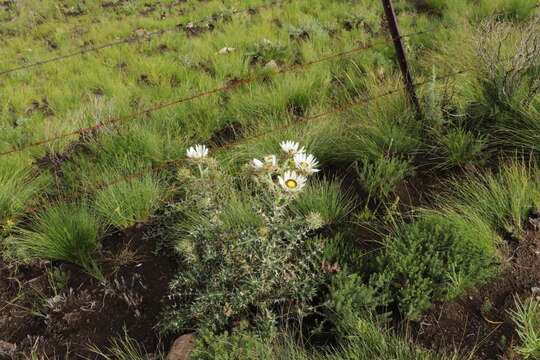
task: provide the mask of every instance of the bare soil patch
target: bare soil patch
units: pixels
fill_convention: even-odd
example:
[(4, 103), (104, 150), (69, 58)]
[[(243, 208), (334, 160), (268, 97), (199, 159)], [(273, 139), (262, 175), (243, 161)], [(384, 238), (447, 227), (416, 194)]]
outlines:
[(158, 256), (153, 253), (153, 245), (142, 239), (142, 229), (134, 229), (111, 237), (105, 241), (103, 251), (113, 259), (107, 271), (107, 284), (102, 283), (69, 264), (59, 264), (59, 268), (69, 276), (62, 291), (55, 290), (54, 282), (46, 272), (52, 265), (47, 262), (16, 266), (8, 264), (0, 258), (0, 341), (17, 346), (13, 359), (23, 359), (32, 349), (41, 355), (63, 357), (69, 349), (70, 358), (94, 358), (87, 346), (92, 345), (105, 349), (116, 335), (120, 337), (126, 333), (150, 352), (158, 348), (161, 341), (168, 345), (169, 339), (160, 339), (157, 327), (159, 316), (167, 291), (168, 284), (176, 268), (175, 262), (162, 255)]

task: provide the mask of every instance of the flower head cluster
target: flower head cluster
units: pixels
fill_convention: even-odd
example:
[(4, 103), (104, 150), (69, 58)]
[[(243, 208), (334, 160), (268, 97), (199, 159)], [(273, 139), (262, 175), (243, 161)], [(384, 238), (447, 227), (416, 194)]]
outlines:
[(292, 194), (300, 192), (306, 186), (308, 177), (320, 171), (318, 168), (319, 164), (315, 156), (311, 154), (307, 154), (305, 148), (301, 147), (299, 143), (292, 141), (285, 141), (280, 143), (280, 147), (282, 151), (281, 156), (269, 155), (263, 158), (263, 160), (253, 159), (250, 163), (250, 168), (258, 175), (269, 175), (272, 180), (272, 183), (276, 184), (272, 176), (277, 175), (277, 185), (284, 191)]
[(278, 160), (276, 156), (274, 155), (270, 155), (265, 157), (262, 161), (258, 159), (253, 159), (250, 164), (252, 169), (256, 172), (260, 173), (265, 172), (270, 174), (276, 172), (278, 169)]
[(319, 164), (316, 158), (312, 154), (298, 153), (293, 158), (296, 168), (302, 173), (307, 175), (311, 175), (320, 171), (317, 167)]
[(197, 144), (197, 145), (191, 147), (186, 150), (186, 154), (189, 160), (193, 161), (194, 162), (200, 162), (205, 160), (208, 156), (208, 148), (204, 145)]

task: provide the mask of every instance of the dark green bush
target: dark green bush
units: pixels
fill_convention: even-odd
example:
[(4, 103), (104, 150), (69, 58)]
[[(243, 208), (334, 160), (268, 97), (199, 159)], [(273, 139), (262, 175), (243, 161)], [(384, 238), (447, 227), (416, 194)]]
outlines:
[(493, 276), (498, 270), (498, 259), (495, 247), (496, 237), (489, 227), (479, 219), (462, 217), (461, 215), (449, 213), (425, 213), (413, 223), (400, 225), (392, 234), (386, 237), (382, 252), (378, 257), (378, 271), (371, 278), (372, 282), (386, 282), (389, 286), (388, 290), (401, 312), (410, 318), (416, 318), (435, 301), (449, 299), (461, 294), (464, 290)]
[(358, 274), (350, 273), (347, 271), (339, 271), (332, 279), (329, 291), (329, 296), (326, 306), (329, 308), (327, 318), (331, 323), (337, 337), (340, 338), (348, 333), (350, 325), (359, 319), (363, 319), (383, 323), (387, 318), (387, 314), (383, 309), (389, 302), (388, 294), (376, 284), (367, 284)]

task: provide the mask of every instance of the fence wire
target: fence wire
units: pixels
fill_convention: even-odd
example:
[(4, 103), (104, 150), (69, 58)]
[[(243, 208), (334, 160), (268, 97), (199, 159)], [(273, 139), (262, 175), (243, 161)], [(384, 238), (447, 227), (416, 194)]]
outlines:
[[(264, 73), (233, 81), (221, 86), (164, 103), (158, 103), (153, 105), (148, 108), (121, 116), (86, 127), (59, 134), (20, 146), (6, 151), (0, 152), (0, 157), (24, 151), (39, 146), (47, 144), (70, 137), (91, 133), (104, 127), (121, 123), (138, 118), (163, 109), (219, 93), (231, 91), (238, 88), (243, 85), (247, 85), (268, 78), (269, 74)], [(390, 40), (383, 40), (344, 51), (323, 56), (323, 57), (301, 64), (297, 64), (282, 68), (274, 73), (274, 75), (279, 75), (301, 70), (320, 63), (344, 57), (388, 43)], [(422, 31), (404, 35), (400, 38), (405, 38), (427, 33), (431, 31)]]
[[(288, 123), (259, 133), (255, 135), (228, 142), (221, 145), (211, 147), (212, 152), (222, 151), (228, 149), (238, 146), (245, 142), (249, 142), (263, 137), (268, 135), (300, 124), (307, 123), (311, 124), (328, 119), (331, 115), (337, 115), (353, 109), (362, 105), (367, 105), (372, 102), (406, 90), (407, 89), (403, 86), (379, 94), (367, 97), (360, 97), (348, 103), (317, 114), (296, 119), (294, 123)], [(127, 182), (140, 178), (148, 174), (148, 168), (119, 178), (113, 181), (107, 183), (103, 183), (83, 191), (75, 191), (61, 196), (60, 201), (74, 201), (86, 195), (104, 190), (120, 183)], [(163, 160), (153, 167), (150, 171), (154, 171), (164, 170), (172, 166), (179, 166), (187, 162), (186, 157), (175, 159)], [(424, 81), (416, 82), (415, 86), (420, 87), (433, 82), (452, 78), (473, 70), (469, 68), (443, 75)], [(34, 207), (27, 210), (28, 213), (35, 213), (42, 207)]]
[[(0, 76), (2, 76), (19, 71), (36, 67), (51, 63), (58, 62), (70, 58), (93, 52), (97, 52), (104, 49), (126, 44), (131, 44), (143, 41), (147, 41), (164, 34), (178, 31), (185, 28), (176, 24), (175, 26), (153, 31), (144, 32), (143, 34), (139, 35), (134, 34), (118, 40), (91, 47), (85, 48), (62, 55), (60, 55), (46, 59), (40, 60), (27, 64), (0, 71)], [(233, 10), (230, 15), (235, 15), (245, 13), (257, 12), (260, 10), (274, 6), (276, 4), (263, 4), (259, 6), (246, 8), (239, 10)], [(189, 24), (197, 25), (206, 23), (213, 20), (213, 16), (211, 16), (191, 23)]]

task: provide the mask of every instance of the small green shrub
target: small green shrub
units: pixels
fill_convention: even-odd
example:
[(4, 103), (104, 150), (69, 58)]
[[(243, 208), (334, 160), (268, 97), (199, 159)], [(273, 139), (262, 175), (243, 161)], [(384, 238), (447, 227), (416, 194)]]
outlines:
[(369, 285), (357, 274), (346, 271), (339, 271), (332, 279), (329, 290), (328, 298), (326, 305), (329, 310), (327, 318), (332, 324), (335, 329), (337, 337), (340, 338), (348, 333), (350, 325), (360, 319), (375, 321), (382, 323), (387, 320), (387, 314), (382, 311), (389, 302), (388, 294), (377, 286)]
[(382, 157), (372, 161), (362, 162), (361, 165), (356, 167), (357, 179), (361, 185), (369, 195), (383, 199), (388, 198), (396, 188), (398, 184), (406, 178), (414, 173), (414, 166), (408, 161), (395, 158), (386, 158)]
[(96, 220), (96, 216), (84, 205), (75, 205), (60, 204), (51, 207), (37, 214), (29, 229), (19, 229), (11, 241), (15, 254), (25, 258), (39, 258), (71, 262), (82, 267), (89, 273), (97, 277), (101, 277), (99, 268), (94, 258), (94, 253), (99, 247), (99, 241), (102, 230), (101, 224)]
[(364, 253), (358, 248), (357, 235), (356, 229), (351, 227), (346, 229), (346, 231), (337, 233), (330, 237), (324, 239), (324, 259), (331, 264), (337, 264), (341, 269), (359, 273), (364, 272), (366, 264), (371, 257), (366, 257)]
[(476, 135), (469, 131), (458, 128), (448, 131), (440, 140), (439, 146), (443, 157), (442, 162), (444, 167), (450, 167), (463, 166), (477, 163), (482, 161), (482, 154), (487, 145), (487, 141), (484, 137)]
[(148, 220), (158, 206), (164, 192), (161, 183), (150, 175), (146, 175), (140, 178), (119, 182), (102, 190), (97, 193), (94, 205), (98, 214), (109, 224), (121, 229), (127, 228), (139, 222), (144, 222)]
[(223, 330), (233, 319), (250, 321), (256, 317), (271, 325), (280, 320), (285, 321), (291, 317), (309, 313), (310, 303), (327, 275), (321, 267), (322, 243), (314, 234), (324, 223), (322, 215), (312, 211), (305, 215), (293, 210), (295, 202), (303, 196), (310, 186), (308, 177), (318, 171), (316, 159), (305, 154), (297, 143), (281, 143), (283, 151), (281, 156), (268, 155), (263, 161), (254, 159), (248, 167), (235, 178), (225, 173), (214, 158), (208, 158), (206, 147), (200, 146), (187, 150), (193, 167), (178, 170), (183, 190), (183, 201), (171, 205), (182, 215), (181, 220), (170, 225), (170, 234), (185, 268), (170, 283), (170, 295), (173, 305), (164, 312), (163, 330), (174, 332), (187, 328), (206, 328), (215, 331)]
[(515, 304), (516, 308), (510, 311), (510, 314), (515, 324), (520, 343), (514, 349), (526, 359), (536, 359), (540, 358), (540, 305), (539, 301), (533, 298), (529, 298), (522, 302), (517, 298)]
[(452, 212), (440, 213), (426, 212), (410, 224), (402, 224), (390, 235), (386, 237), (382, 252), (378, 257), (377, 273), (372, 276), (371, 282), (389, 284), (389, 292), (403, 313), (410, 318), (416, 318), (436, 300), (445, 300), (457, 296), (468, 288), (493, 276), (498, 270), (498, 259), (495, 244), (496, 236), (481, 219), (473, 217), (464, 217)]
[(437, 75), (435, 69), (433, 67), (431, 80), (424, 88), (426, 89), (421, 99), (422, 101), (422, 118), (425, 128), (429, 129), (436, 134), (439, 134), (447, 121), (443, 110), (445, 97), (444, 93), (438, 88)]

